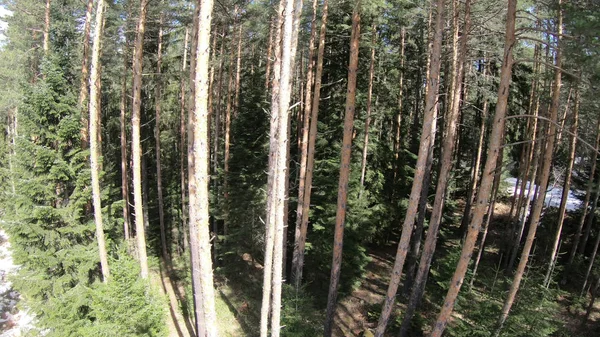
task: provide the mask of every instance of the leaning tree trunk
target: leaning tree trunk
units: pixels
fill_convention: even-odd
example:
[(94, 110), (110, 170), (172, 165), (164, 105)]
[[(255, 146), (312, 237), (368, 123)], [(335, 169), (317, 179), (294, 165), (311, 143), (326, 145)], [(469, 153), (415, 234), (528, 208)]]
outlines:
[(444, 331), (454, 307), (455, 302), (463, 282), (481, 226), (483, 218), (488, 207), (491, 188), (493, 183), (497, 160), (503, 140), (504, 118), (506, 114), (513, 61), (513, 50), (515, 42), (515, 28), (517, 0), (509, 0), (506, 24), (506, 33), (503, 59), (500, 76), (500, 84), (498, 90), (498, 97), (492, 130), (490, 136), (488, 152), (480, 187), (477, 196), (477, 201), (463, 246), (461, 255), (440, 312), (432, 330), (431, 337), (440, 337)]
[(570, 252), (568, 261), (567, 265), (570, 266), (572, 265), (575, 255), (578, 249), (582, 231), (585, 221), (588, 210), (588, 205), (591, 197), (592, 191), (594, 185), (596, 169), (596, 163), (598, 154), (598, 150), (600, 147), (600, 118), (597, 124), (595, 145), (594, 150), (592, 153), (591, 161), (592, 165), (588, 182), (585, 199), (582, 205), (583, 212), (574, 237), (574, 242)]
[[(427, 235), (419, 264), (419, 267), (405, 316), (401, 328), (401, 336), (406, 336), (415, 310), (423, 295), (427, 277), (435, 249), (446, 195), (446, 189), (449, 181), (455, 143), (455, 138), (458, 136), (457, 131), (457, 126), (460, 108), (460, 96), (462, 88), (463, 72), (464, 61), (467, 57), (467, 43), (468, 35), (466, 32), (470, 32), (470, 0), (465, 1), (464, 33), (461, 37), (459, 46), (457, 46), (460, 50), (456, 55), (457, 59), (453, 82), (454, 82), (452, 103), (447, 122), (447, 134), (443, 146), (440, 172), (438, 178), (434, 203), (428, 229)], [(458, 26), (458, 11), (457, 7), (458, 1), (453, 1), (455, 13), (455, 24)], [(455, 26), (456, 39), (458, 37), (458, 27)], [(460, 61), (458, 58), (460, 53)]]
[(577, 141), (578, 127), (579, 99), (579, 86), (577, 86), (575, 90), (575, 105), (573, 111), (573, 123), (571, 127), (571, 141), (569, 145), (569, 155), (566, 174), (563, 186), (563, 190), (561, 198), (557, 223), (557, 228), (547, 271), (544, 281), (544, 285), (548, 288), (551, 278), (551, 274), (556, 264), (558, 248), (561, 236), (562, 229), (565, 216), (568, 197), (570, 190), (570, 186), (573, 166), (575, 158)]
[(350, 42), (350, 55), (349, 60), (345, 114), (343, 128), (343, 136), (339, 178), (335, 229), (333, 247), (333, 255), (327, 303), (327, 309), (324, 327), (324, 336), (329, 337), (332, 335), (334, 314), (335, 313), (341, 268), (344, 230), (346, 213), (348, 185), (349, 179), (353, 126), (355, 109), (358, 63), (360, 32), (360, 0), (357, 0), (354, 5), (352, 17), (352, 26)]
[(94, 208), (94, 216), (96, 228), (96, 235), (98, 243), (101, 267), (104, 282), (107, 282), (110, 275), (103, 226), (101, 199), (101, 193), (99, 180), (100, 172), (99, 164), (101, 160), (101, 146), (98, 135), (102, 127), (97, 123), (101, 108), (99, 104), (100, 88), (100, 68), (101, 40), (102, 34), (104, 10), (105, 5), (104, 0), (99, 0), (97, 5), (96, 16), (96, 29), (93, 40), (91, 70), (90, 79), (90, 100), (89, 104), (90, 124), (90, 156), (92, 187), (93, 202)]
[[(480, 240), (479, 242), (477, 255), (475, 259), (471, 278), (469, 284), (469, 292), (472, 288), (476, 278), (478, 267), (485, 249), (486, 240), (488, 232), (491, 219), (494, 217), (495, 205), (497, 199), (497, 195), (502, 175), (502, 170), (496, 170), (496, 173), (494, 177), (494, 181), (491, 194), (491, 200), (483, 227)], [(502, 148), (498, 157), (497, 168), (501, 166), (503, 160), (504, 152)]]
[(148, 278), (148, 266), (146, 248), (145, 230), (144, 217), (143, 218), (144, 210), (142, 196), (142, 158), (140, 129), (141, 109), (142, 70), (143, 62), (143, 47), (146, 19), (148, 8), (148, 0), (141, 0), (140, 7), (140, 11), (134, 47), (133, 62), (133, 93), (132, 116), (132, 144), (134, 199), (135, 222), (136, 226), (137, 248), (138, 258), (140, 262), (141, 272), (141, 278)]
[(387, 326), (390, 315), (392, 311), (404, 264), (409, 248), (411, 236), (420, 199), (427, 158), (433, 146), (435, 135), (432, 128), (438, 107), (437, 101), (438, 97), (441, 57), (444, 9), (444, 0), (432, 0), (432, 8), (436, 8), (435, 27), (430, 54), (431, 61), (427, 79), (426, 99), (424, 117), (416, 167), (408, 206), (402, 229), (401, 237), (398, 246), (391, 278), (384, 301), (383, 307), (376, 331), (375, 336), (382, 337)]
[(562, 15), (561, 0), (559, 0), (558, 5), (557, 42), (555, 61), (555, 74), (550, 115), (550, 122), (547, 142), (543, 164), (541, 169), (540, 190), (535, 202), (530, 220), (530, 225), (527, 237), (524, 246), (519, 264), (516, 271), (506, 300), (503, 307), (501, 315), (498, 321), (498, 326), (494, 335), (498, 336), (507, 318), (519, 288), (528, 260), (531, 248), (533, 243), (543, 207), (545, 203), (545, 196), (548, 185), (552, 161), (553, 152), (555, 143), (556, 125), (557, 118), (560, 101), (561, 74), (561, 53), (560, 38), (562, 35)]
[(324, 0), (323, 3), (319, 41), (315, 76), (314, 93), (312, 100), (310, 121), (309, 138), (307, 152), (307, 160), (302, 207), (303, 205), (300, 232), (295, 241), (293, 261), (296, 261), (293, 271), (295, 275), (295, 282), (301, 283), (302, 277), (302, 271), (304, 263), (305, 248), (309, 216), (314, 163), (315, 146), (317, 133), (319, 105), (320, 100), (323, 66), (328, 8), (328, 0)]
[(210, 177), (209, 171), (208, 106), (209, 85), (208, 72), (208, 66), (210, 51), (210, 32), (213, 4), (213, 0), (200, 0), (197, 5), (200, 9), (197, 32), (196, 56), (195, 69), (194, 110), (189, 117), (190, 133), (189, 150), (189, 186), (190, 252), (192, 256), (192, 270), (194, 285), (194, 293), (195, 307), (202, 310), (196, 310), (197, 321), (205, 324), (201, 328), (208, 337), (218, 337), (215, 304), (209, 226), (209, 196), (208, 189)]

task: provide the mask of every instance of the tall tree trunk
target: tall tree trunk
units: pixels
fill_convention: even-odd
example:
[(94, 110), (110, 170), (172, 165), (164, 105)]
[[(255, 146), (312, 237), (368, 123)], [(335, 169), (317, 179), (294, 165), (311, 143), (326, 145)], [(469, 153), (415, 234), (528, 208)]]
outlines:
[(104, 0), (99, 0), (96, 11), (96, 29), (93, 40), (91, 70), (90, 79), (90, 100), (89, 104), (90, 122), (90, 156), (92, 187), (93, 202), (94, 208), (94, 215), (101, 267), (104, 282), (107, 282), (110, 275), (103, 226), (100, 183), (100, 171), (99, 164), (101, 160), (101, 146), (98, 135), (102, 127), (97, 123), (101, 108), (99, 104), (100, 88), (100, 69), (101, 39), (103, 32)]
[(235, 20), (231, 35), (231, 41), (228, 72), (228, 81), (227, 100), (225, 120), (224, 145), (224, 183), (223, 187), (224, 191), (224, 220), (223, 233), (226, 237), (228, 233), (228, 220), (229, 214), (228, 210), (229, 188), (228, 180), (229, 172), (230, 145), (231, 131), (231, 121), (233, 110), (235, 109), (234, 96), (234, 75), (233, 71), (234, 47), (235, 40), (234, 37), (234, 32), (237, 25), (242, 25), (237, 22), (238, 9), (236, 5), (234, 12)]
[[(214, 121), (214, 126), (212, 162), (213, 168), (212, 167), (213, 190), (214, 205), (219, 205), (218, 184), (218, 154), (220, 131), (220, 98), (222, 69), (223, 59), (222, 57), (224, 45), (224, 29), (222, 29), (221, 34), (222, 38), (219, 53), (219, 57), (217, 90), (218, 94), (217, 97), (216, 108), (214, 107), (214, 103), (210, 97), (216, 93), (212, 84), (214, 75), (214, 69), (211, 67), (211, 87), (209, 93), (209, 100), (211, 103), (209, 106), (211, 116)], [(217, 257), (218, 249), (217, 243), (218, 241), (218, 220), (215, 213), (212, 220), (212, 230), (215, 238), (213, 244), (213, 263), (216, 265), (218, 261)], [(216, 56), (216, 42), (218, 34), (215, 33), (213, 45), (213, 60)]]
[(544, 282), (545, 286), (548, 287), (551, 279), (551, 274), (555, 266), (559, 244), (561, 237), (563, 223), (565, 216), (568, 197), (570, 190), (570, 186), (573, 166), (575, 158), (577, 141), (578, 127), (579, 102), (580, 98), (579, 93), (579, 86), (578, 83), (575, 92), (575, 100), (573, 112), (573, 123), (571, 127), (571, 141), (569, 145), (569, 155), (566, 174), (563, 186), (563, 192), (561, 198), (561, 203), (559, 209), (557, 224), (557, 228), (547, 271)]
[[(588, 239), (590, 236), (592, 226), (594, 221), (596, 210), (600, 196), (600, 190), (596, 190), (594, 193), (594, 198), (591, 204), (591, 206), (587, 220), (584, 233), (579, 250), (581, 255), (584, 255), (587, 244)], [(600, 177), (599, 175), (596, 186), (600, 186)]]
[(312, 86), (314, 75), (313, 71), (314, 65), (315, 42), (316, 36), (316, 23), (318, 0), (313, 0), (312, 8), (313, 14), (311, 24), (311, 33), (309, 43), (308, 65), (306, 83), (302, 127), (302, 134), (300, 138), (300, 165), (298, 187), (298, 196), (296, 224), (295, 231), (295, 240), (294, 251), (292, 259), (292, 276), (294, 285), (297, 292), (301, 284), (302, 265), (298, 265), (301, 252), (299, 251), (302, 232), (302, 223), (304, 207), (304, 199), (306, 180), (308, 153), (309, 131), (311, 118), (310, 118), (312, 99)]
[(141, 109), (142, 71), (143, 61), (143, 47), (146, 19), (148, 8), (148, 0), (141, 0), (140, 5), (140, 10), (134, 47), (133, 60), (133, 93), (132, 116), (132, 146), (133, 168), (134, 204), (137, 244), (137, 251), (141, 269), (141, 278), (148, 278), (148, 266), (146, 248), (145, 230), (144, 217), (143, 218), (144, 210), (142, 196), (142, 158), (140, 129)]
[(592, 312), (598, 292), (600, 289), (600, 277), (596, 280), (596, 285), (592, 291), (590, 301), (587, 307), (586, 312), (586, 313), (582, 322), (582, 326), (586, 324)]
[(272, 95), (271, 134), (269, 154), (269, 169), (267, 211), (267, 247), (265, 257), (265, 261), (263, 293), (263, 306), (261, 310), (261, 336), (266, 336), (268, 329), (268, 314), (270, 308), (271, 314), (271, 336), (279, 337), (281, 329), (280, 323), (281, 317), (281, 299), (283, 275), (283, 244), (286, 190), (288, 144), (289, 140), (289, 107), (292, 90), (293, 67), (297, 42), (297, 33), (299, 22), (299, 17), (302, 4), (301, 0), (289, 0), (280, 2), (278, 15), (279, 21), (274, 49), (276, 59), (273, 68), (275, 75)]
[(218, 337), (215, 304), (209, 226), (209, 196), (208, 189), (210, 177), (209, 172), (208, 106), (209, 84), (208, 66), (210, 51), (210, 32), (213, 4), (213, 0), (200, 0), (197, 5), (200, 10), (199, 15), (197, 33), (194, 91), (194, 109), (189, 118), (190, 131), (189, 152), (189, 188), (190, 250), (192, 258), (192, 269), (195, 297), (195, 307), (202, 310), (196, 310), (197, 321), (205, 325), (198, 329), (198, 336)]
[[(598, 150), (600, 147), (600, 118), (597, 124), (595, 146), (594, 151), (592, 151), (590, 175), (586, 192), (585, 199), (582, 205), (583, 212), (574, 237), (574, 242), (570, 252), (568, 262), (569, 267), (572, 263), (576, 253), (578, 249), (582, 230), (584, 225), (588, 210), (588, 205), (591, 197), (595, 179), (597, 157), (598, 155)], [(580, 254), (582, 253), (583, 249), (580, 249)]]
[(555, 73), (550, 114), (551, 123), (549, 126), (548, 138), (541, 171), (540, 190), (535, 202), (530, 220), (530, 224), (529, 231), (524, 246), (520, 261), (518, 266), (506, 300), (504, 304), (495, 335), (498, 336), (509, 313), (512, 306), (521, 282), (533, 243), (543, 207), (545, 203), (545, 196), (548, 185), (555, 141), (556, 125), (557, 118), (560, 101), (561, 75), (561, 52), (560, 38), (562, 34), (562, 11), (561, 4), (562, 0), (558, 0), (558, 12), (557, 33), (556, 40), (557, 44), (555, 60)]
[(277, 18), (272, 19), (270, 24), (269, 29), (268, 45), (266, 58), (265, 85), (265, 91), (268, 95), (269, 85), (271, 78), (271, 67), (274, 62), (272, 61), (274, 45), (275, 41), (274, 40), (274, 34), (276, 30), (276, 26), (275, 22), (277, 22)]
[(345, 114), (343, 128), (343, 136), (340, 167), (340, 174), (338, 184), (338, 191), (335, 228), (333, 247), (333, 255), (327, 303), (327, 309), (324, 327), (324, 337), (330, 337), (332, 333), (335, 310), (337, 302), (337, 296), (342, 260), (343, 240), (347, 202), (347, 193), (349, 178), (353, 127), (355, 108), (358, 63), (360, 32), (360, 20), (361, 0), (355, 1), (352, 17), (352, 26), (350, 42), (350, 50), (346, 97)]
[(403, 99), (404, 88), (403, 84), (404, 80), (405, 64), (405, 47), (406, 27), (401, 27), (400, 54), (399, 84), (398, 107), (398, 113), (396, 117), (395, 124), (394, 151), (394, 183), (398, 175), (399, 165), (398, 161), (401, 148), (402, 148), (402, 121)]
[(438, 97), (441, 59), (441, 51), (444, 15), (444, 0), (431, 0), (432, 11), (435, 11), (435, 26), (430, 51), (431, 63), (428, 72), (424, 117), (416, 167), (408, 206), (402, 228), (402, 232), (395, 259), (390, 281), (384, 301), (382, 311), (375, 334), (378, 337), (383, 337), (390, 315), (392, 311), (404, 264), (409, 248), (410, 240), (420, 199), (428, 155), (433, 149), (435, 134), (432, 128), (438, 107), (437, 101)]
[(125, 240), (129, 240), (131, 236), (130, 231), (131, 226), (130, 207), (129, 176), (128, 166), (127, 145), (126, 111), (127, 109), (127, 84), (126, 86), (127, 78), (127, 61), (125, 58), (124, 73), (122, 78), (121, 89), (120, 114), (120, 139), (121, 161), (121, 186), (123, 202), (124, 234)]
[[(520, 217), (518, 220), (518, 226), (514, 234), (512, 232), (513, 240), (512, 244), (507, 251), (507, 257), (506, 271), (512, 271), (517, 256), (527, 220), (530, 213), (530, 206), (533, 196), (537, 195), (539, 188), (535, 183), (537, 178), (538, 170), (540, 163), (543, 159), (542, 153), (543, 142), (539, 141), (536, 144), (536, 138), (534, 138), (532, 143), (534, 154), (533, 156), (534, 164), (529, 181), (529, 186), (526, 197), (524, 206), (521, 212)], [(538, 134), (537, 139), (543, 139), (543, 129), (540, 127)]]
[[(435, 249), (445, 201), (447, 185), (449, 181), (452, 162), (454, 152), (455, 140), (457, 136), (457, 126), (460, 108), (460, 97), (462, 89), (464, 60), (467, 59), (467, 41), (471, 23), (470, 16), (470, 0), (465, 0), (465, 11), (463, 35), (460, 40), (460, 46), (455, 46), (461, 51), (456, 53), (456, 67), (453, 74), (455, 78), (452, 80), (455, 85), (450, 93), (453, 95), (451, 108), (447, 121), (447, 134), (443, 146), (440, 172), (438, 178), (434, 203), (422, 255), (419, 263), (419, 267), (410, 300), (401, 328), (401, 336), (406, 336), (415, 310), (423, 295), (427, 277)], [(454, 34), (458, 40), (458, 0), (453, 0), (453, 6), (455, 14), (454, 20), (456, 25)]]
[(263, 276), (263, 289), (261, 310), (260, 333), (260, 337), (268, 337), (269, 315), (271, 311), (271, 305), (273, 274), (274, 239), (276, 230), (275, 223), (276, 213), (274, 188), (275, 182), (275, 174), (278, 157), (277, 146), (280, 131), (278, 127), (280, 86), (281, 78), (281, 43), (282, 35), (283, 15), (287, 0), (279, 2), (277, 16), (274, 20), (275, 31), (274, 31), (273, 54), (273, 77), (271, 85), (271, 108), (268, 169), (267, 195), (265, 237), (265, 246)]
[(85, 102), (89, 91), (88, 85), (89, 75), (89, 45), (92, 15), (93, 9), (93, 0), (88, 0), (87, 3), (83, 34), (84, 38), (82, 49), (82, 65), (81, 70), (80, 91), (78, 101), (78, 108), (82, 110), (81, 115), (81, 144), (84, 149), (88, 147), (88, 124), (89, 124), (84, 107)]
[(517, 0), (509, 0), (507, 14), (504, 53), (500, 76), (500, 84), (498, 90), (498, 97), (492, 130), (490, 136), (488, 153), (473, 215), (463, 246), (459, 261), (440, 312), (432, 330), (431, 337), (440, 337), (444, 331), (454, 307), (455, 302), (463, 282), (481, 226), (484, 215), (488, 207), (490, 194), (494, 178), (498, 156), (503, 142), (504, 118), (506, 114), (508, 97), (513, 65), (513, 49), (515, 42), (515, 28)]
[[(494, 217), (495, 205), (502, 175), (502, 170), (496, 170), (491, 195), (491, 201), (487, 213), (487, 217), (486, 217), (478, 247), (478, 250), (473, 269), (472, 276), (469, 283), (469, 291), (472, 289), (476, 276), (479, 264), (482, 256), (485, 250), (485, 245), (490, 223), (491, 219)], [(502, 148), (498, 157), (497, 163), (497, 167), (501, 167), (503, 161), (504, 153), (504, 148)]]
[(581, 291), (582, 296), (585, 292), (586, 288), (588, 284), (589, 278), (591, 274), (592, 269), (594, 265), (595, 259), (597, 255), (598, 250), (600, 243), (600, 234), (598, 234), (595, 241), (593, 250), (592, 250), (586, 271), (586, 273)]
[(364, 137), (362, 155), (361, 175), (360, 182), (360, 195), (361, 197), (364, 190), (364, 184), (366, 171), (367, 157), (368, 153), (369, 135), (369, 129), (371, 121), (372, 100), (373, 84), (374, 75), (375, 57), (375, 52), (377, 33), (376, 26), (374, 23), (372, 26), (371, 53), (371, 56), (369, 72), (369, 80), (367, 96), (366, 111), (366, 116), (364, 128)]
[(49, 37), (51, 21), (50, 15), (51, 9), (51, 0), (46, 0), (45, 3), (44, 21), (43, 38), (43, 50), (46, 55), (49, 53)]
[(317, 132), (319, 106), (321, 90), (325, 42), (326, 30), (328, 11), (328, 0), (324, 0), (322, 10), (321, 24), (319, 36), (319, 43), (317, 55), (316, 69), (315, 73), (314, 94), (312, 98), (309, 135), (307, 151), (307, 159), (302, 206), (300, 232), (296, 234), (295, 239), (293, 262), (294, 281), (296, 285), (300, 284), (302, 280), (302, 273), (304, 262), (305, 248), (309, 216), (314, 163), (314, 157)]
[(157, 191), (159, 218), (159, 222), (161, 245), (163, 258), (168, 259), (169, 255), (168, 253), (165, 221), (164, 216), (164, 205), (162, 183), (161, 146), (160, 134), (161, 118), (162, 96), (162, 58), (163, 36), (163, 30), (164, 14), (161, 14), (159, 21), (159, 29), (157, 45), (156, 83), (155, 90), (155, 126), (154, 133), (156, 145), (155, 144), (156, 167)]
[(465, 210), (461, 223), (461, 228), (468, 228), (468, 223), (470, 222), (472, 205), (475, 198), (475, 194), (479, 180), (479, 175), (481, 166), (483, 147), (484, 149), (484, 139), (486, 131), (486, 126), (488, 115), (488, 100), (484, 98), (481, 114), (480, 131), (474, 163), (471, 174), (471, 182), (466, 201)]
[[(180, 141), (179, 145), (180, 161), (180, 183), (181, 187), (180, 191), (181, 205), (181, 230), (184, 236), (187, 237), (187, 217), (188, 213), (186, 200), (187, 198), (187, 190), (186, 169), (187, 165), (186, 160), (186, 133), (187, 129), (186, 116), (186, 83), (184, 74), (187, 66), (187, 51), (189, 39), (189, 30), (186, 26), (185, 30), (183, 50), (183, 57), (181, 71), (182, 75), (180, 81)], [(187, 240), (184, 239), (181, 247), (179, 244), (179, 235), (175, 230), (178, 226), (173, 226), (174, 231), (173, 235), (176, 239), (178, 250), (180, 254), (185, 250)]]

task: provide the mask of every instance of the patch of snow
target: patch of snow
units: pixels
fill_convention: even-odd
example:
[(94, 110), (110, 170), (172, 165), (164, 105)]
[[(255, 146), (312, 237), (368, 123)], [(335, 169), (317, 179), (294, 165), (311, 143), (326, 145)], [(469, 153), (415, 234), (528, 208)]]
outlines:
[(0, 228), (0, 337), (14, 337), (27, 336), (29, 331), (35, 329), (34, 325), (35, 317), (28, 309), (19, 310), (17, 307), (20, 297), (19, 293), (12, 289), (12, 285), (7, 276), (14, 273), (19, 269), (19, 266), (14, 264), (11, 253), (7, 234), (4, 230)]
[[(547, 190), (545, 200), (545, 206), (558, 208), (560, 206), (563, 190), (562, 186), (552, 186)], [(566, 207), (567, 211), (574, 211), (580, 208), (582, 203), (580, 199), (577, 198), (576, 194), (583, 194), (583, 191), (575, 190), (570, 190), (568, 194)], [(517, 189), (517, 195), (519, 195), (521, 190), (521, 181), (517, 187), (516, 185), (517, 179), (513, 177), (505, 178), (505, 182), (509, 184), (507, 191), (510, 195), (513, 195), (515, 191), (515, 186)], [(532, 187), (532, 192), (530, 195), (530, 199), (534, 199), (534, 192), (537, 187), (535, 184)], [(530, 186), (530, 181), (525, 186), (525, 196)]]

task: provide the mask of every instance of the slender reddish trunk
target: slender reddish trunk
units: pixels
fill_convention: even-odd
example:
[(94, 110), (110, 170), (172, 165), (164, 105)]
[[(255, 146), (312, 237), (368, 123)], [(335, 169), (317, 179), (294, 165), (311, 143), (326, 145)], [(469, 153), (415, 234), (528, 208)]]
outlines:
[(401, 237), (398, 246), (391, 278), (384, 301), (382, 311), (375, 334), (376, 337), (383, 337), (390, 315), (392, 311), (404, 264), (409, 248), (410, 240), (420, 199), (426, 167), (426, 162), (435, 140), (435, 134), (432, 128), (438, 107), (437, 101), (438, 97), (441, 58), (441, 52), (444, 11), (444, 0), (432, 0), (432, 11), (436, 10), (434, 32), (430, 52), (431, 62), (427, 77), (426, 99), (424, 117), (416, 167), (411, 190), (410, 199), (403, 225)]
[(311, 24), (311, 33), (309, 43), (308, 65), (306, 82), (302, 126), (302, 133), (300, 139), (300, 166), (298, 186), (298, 201), (296, 213), (295, 242), (294, 251), (292, 259), (292, 276), (294, 285), (297, 291), (299, 289), (301, 282), (302, 267), (299, 263), (300, 253), (299, 249), (301, 239), (305, 241), (305, 238), (301, 238), (302, 234), (302, 223), (304, 207), (304, 199), (306, 179), (306, 175), (308, 156), (308, 149), (310, 122), (311, 105), (314, 60), (316, 32), (317, 0), (314, 0), (312, 5), (313, 7), (313, 14)]
[(126, 68), (127, 62), (125, 62), (124, 73), (122, 80), (121, 87), (120, 118), (120, 133), (121, 167), (121, 185), (123, 202), (124, 234), (125, 241), (130, 239), (130, 225), (131, 221), (129, 211), (130, 204), (129, 187), (127, 145), (126, 113), (127, 105), (127, 86), (126, 84), (127, 78), (126, 74), (128, 69)]
[(317, 133), (319, 105), (321, 91), (323, 66), (328, 9), (328, 0), (324, 0), (323, 3), (320, 32), (315, 75), (314, 94), (312, 98), (309, 135), (307, 151), (307, 159), (304, 189), (302, 207), (303, 205), (301, 221), (300, 232), (296, 237), (294, 249), (294, 282), (300, 284), (302, 279), (302, 271), (304, 263), (305, 248), (309, 216), (314, 163), (315, 146)]
[[(592, 190), (594, 185), (596, 169), (596, 163), (598, 154), (598, 150), (600, 147), (600, 118), (598, 121), (596, 134), (595, 147), (592, 153), (591, 162), (592, 166), (590, 171), (590, 175), (587, 188), (586, 193), (585, 199), (582, 205), (583, 213), (580, 219), (574, 238), (574, 242), (569, 255), (568, 263), (569, 267), (572, 263), (579, 246), (579, 242), (581, 237), (581, 233), (584, 225), (588, 210), (588, 205), (592, 194)], [(580, 255), (586, 247), (582, 245), (584, 247), (582, 250), (580, 247)]]
[(519, 288), (528, 260), (531, 248), (534, 240), (542, 209), (545, 203), (545, 196), (548, 185), (555, 141), (556, 124), (560, 100), (561, 74), (561, 54), (560, 37), (562, 34), (562, 15), (561, 0), (558, 1), (557, 44), (555, 62), (555, 75), (553, 87), (552, 102), (550, 112), (550, 122), (546, 148), (544, 155), (544, 159), (541, 171), (540, 190), (535, 202), (530, 220), (530, 228), (524, 246), (520, 261), (518, 266), (500, 317), (498, 323), (498, 327), (495, 333), (495, 337), (499, 335), (504, 323), (507, 318)]
[(360, 182), (361, 189), (360, 192), (360, 197), (364, 189), (364, 185), (366, 170), (367, 157), (368, 153), (369, 135), (369, 130), (371, 119), (372, 101), (373, 83), (374, 75), (375, 55), (375, 51), (377, 32), (375, 23), (372, 27), (371, 54), (371, 58), (369, 72), (369, 80), (367, 96), (366, 116), (364, 128), (364, 137), (362, 155), (361, 175)]
[[(435, 198), (426, 239), (420, 261), (418, 270), (410, 300), (401, 329), (401, 335), (405, 336), (408, 331), (413, 314), (423, 295), (427, 277), (435, 249), (446, 195), (446, 189), (449, 181), (456, 137), (460, 103), (460, 96), (462, 88), (463, 66), (463, 62), (467, 57), (467, 43), (468, 35), (466, 32), (470, 32), (470, 0), (466, 0), (465, 5), (464, 32), (460, 40), (460, 46), (456, 46), (460, 51), (460, 61), (458, 60), (459, 52), (455, 53), (457, 59), (453, 82), (455, 83), (454, 90), (450, 93), (454, 96), (451, 101), (452, 105), (449, 112), (447, 123), (447, 134), (443, 145), (441, 166), (437, 184)], [(457, 6), (458, 1), (453, 2), (455, 11), (458, 12)], [(458, 26), (458, 14), (455, 14), (455, 22)], [(455, 27), (456, 38), (458, 39), (458, 27)]]
[(164, 217), (164, 205), (162, 183), (161, 147), (160, 135), (162, 100), (162, 58), (163, 36), (163, 31), (162, 27), (164, 20), (164, 14), (161, 14), (159, 21), (159, 31), (157, 47), (156, 81), (155, 92), (155, 127), (154, 131), (155, 141), (156, 168), (157, 190), (160, 234), (162, 253), (163, 258), (167, 259), (169, 255), (168, 253), (165, 222)]
[(551, 274), (554, 268), (556, 262), (558, 249), (562, 231), (563, 223), (565, 217), (566, 209), (570, 187), (572, 172), (576, 151), (578, 129), (579, 99), (580, 101), (579, 92), (579, 86), (577, 86), (575, 90), (575, 105), (573, 111), (573, 123), (571, 127), (571, 141), (569, 145), (569, 155), (566, 174), (563, 187), (563, 192), (561, 198), (561, 203), (559, 209), (557, 224), (557, 228), (547, 271), (544, 282), (545, 286), (548, 287), (551, 279)]
[(337, 302), (337, 297), (342, 259), (343, 241), (347, 201), (347, 192), (349, 179), (352, 139), (353, 127), (355, 108), (358, 61), (360, 33), (360, 1), (355, 1), (352, 17), (352, 28), (350, 42), (350, 55), (349, 59), (346, 101), (344, 122), (343, 127), (344, 131), (343, 134), (342, 149), (340, 167), (340, 174), (338, 184), (338, 192), (335, 229), (333, 247), (333, 257), (331, 267), (331, 272), (324, 329), (324, 337), (330, 337), (332, 333), (334, 315)]
[[(181, 230), (185, 239), (181, 246), (177, 244), (180, 255), (185, 250), (187, 242), (187, 216), (188, 214), (186, 198), (187, 200), (187, 190), (186, 169), (187, 165), (186, 160), (186, 134), (187, 128), (186, 119), (186, 84), (185, 77), (181, 75), (180, 84), (180, 141), (179, 145), (180, 159), (180, 180), (181, 188), (180, 192), (181, 204)], [(187, 66), (187, 53), (189, 34), (189, 30), (186, 26), (185, 33), (183, 51), (183, 58), (182, 62), (181, 73), (184, 74)], [(177, 232), (173, 233), (177, 243), (179, 242), (179, 237)], [(174, 230), (178, 227), (173, 226)]]
[(498, 97), (492, 130), (490, 136), (488, 155), (477, 197), (477, 201), (467, 234), (464, 242), (459, 261), (440, 312), (432, 330), (431, 337), (440, 337), (444, 331), (454, 307), (455, 302), (463, 282), (481, 226), (484, 215), (488, 207), (491, 188), (493, 183), (497, 160), (503, 140), (504, 118), (506, 113), (513, 61), (513, 49), (515, 42), (516, 0), (509, 0), (506, 24), (506, 33), (504, 53), (500, 76), (500, 84), (498, 90)]

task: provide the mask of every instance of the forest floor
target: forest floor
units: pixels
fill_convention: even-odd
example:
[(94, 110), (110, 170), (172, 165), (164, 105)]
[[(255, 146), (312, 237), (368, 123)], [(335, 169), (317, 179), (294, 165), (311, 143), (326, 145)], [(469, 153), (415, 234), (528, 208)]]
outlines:
[[(365, 330), (374, 331), (378, 320), (373, 316), (378, 316), (389, 283), (389, 279), (393, 266), (397, 243), (393, 242), (389, 245), (369, 250), (371, 260), (366, 267), (366, 273), (359, 287), (350, 294), (339, 301), (334, 320), (335, 327), (334, 332), (334, 337), (362, 337)], [(600, 326), (600, 301), (597, 300), (589, 320), (586, 325), (581, 324), (586, 313), (581, 304), (587, 305), (589, 298), (584, 298), (580, 304), (576, 304), (573, 298), (562, 297), (557, 300), (561, 309), (557, 318), (564, 322), (572, 337), (579, 336), (585, 337), (590, 336), (599, 336)], [(497, 255), (498, 251), (496, 244), (501, 238), (501, 233), (491, 231), (488, 237), (489, 243), (486, 247), (486, 252), (481, 263), (490, 263), (493, 255)], [(423, 317), (428, 321), (433, 321), (436, 317), (440, 304), (432, 303), (425, 297), (423, 305)], [(510, 210), (510, 205), (501, 202), (496, 204), (494, 216), (491, 227), (494, 228), (494, 222), (502, 222)], [(404, 313), (406, 305), (404, 300), (398, 300), (395, 307)], [(443, 254), (447, 247), (440, 247), (436, 255)], [(396, 318), (393, 314), (388, 325), (392, 325)], [(447, 246), (460, 243), (451, 241), (446, 243)], [(398, 290), (399, 295), (403, 290), (401, 284)], [(389, 328), (386, 335), (393, 336)], [(453, 316), (460, 319), (460, 316), (455, 312)], [(462, 290), (465, 291), (468, 285), (464, 285)]]

